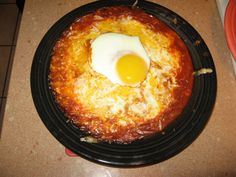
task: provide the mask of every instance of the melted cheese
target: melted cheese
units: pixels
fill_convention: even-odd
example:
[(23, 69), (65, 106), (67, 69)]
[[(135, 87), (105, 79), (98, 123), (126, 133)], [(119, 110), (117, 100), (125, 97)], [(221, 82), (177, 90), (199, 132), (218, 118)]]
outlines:
[[(123, 138), (131, 137), (136, 135), (127, 134), (122, 135), (120, 126), (127, 127), (127, 131), (122, 129), (122, 133), (129, 132), (129, 134), (131, 129), (136, 127), (138, 134), (142, 131), (137, 127), (151, 120), (155, 120), (158, 123), (161, 114), (166, 111), (173, 101), (173, 92), (179, 87), (176, 76), (180, 69), (181, 52), (172, 46), (173, 42), (177, 38), (174, 33), (155, 32), (152, 27), (138, 21), (131, 15), (124, 15), (117, 17), (110, 15), (105, 17), (95, 13), (95, 15), (88, 15), (76, 21), (64, 35), (62, 39), (57, 42), (50, 66), (50, 72), (51, 86), (57, 97), (57, 100), (64, 110), (68, 111), (68, 115), (70, 115), (78, 125), (84, 127), (93, 133), (99, 135), (101, 139), (111, 138), (119, 135), (115, 134), (121, 131), (119, 136), (124, 136)], [(137, 36), (139, 37), (151, 61), (150, 67), (145, 80), (136, 87), (131, 87), (112, 83), (111, 81), (104, 76), (96, 72), (91, 68), (90, 45), (93, 40), (101, 34), (107, 32), (121, 33), (126, 35)], [(88, 20), (93, 21), (82, 27), (76, 24), (83, 24), (82, 22)], [(163, 126), (158, 124), (158, 126), (153, 126), (155, 130)], [(110, 44), (107, 44), (108, 49)]]

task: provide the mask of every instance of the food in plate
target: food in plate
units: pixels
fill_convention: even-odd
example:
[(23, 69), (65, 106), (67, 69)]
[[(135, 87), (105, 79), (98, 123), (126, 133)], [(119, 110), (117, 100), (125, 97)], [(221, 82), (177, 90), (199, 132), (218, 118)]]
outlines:
[(63, 33), (56, 43), (51, 56), (50, 71), (49, 76), (51, 89), (55, 96), (56, 101), (66, 116), (70, 120), (82, 130), (89, 133), (98, 140), (121, 143), (129, 143), (142, 138), (150, 136), (161, 131), (177, 118), (181, 114), (192, 94), (193, 78), (193, 69), (191, 57), (185, 44), (177, 34), (157, 18), (136, 7), (117, 6), (101, 8), (75, 20)]

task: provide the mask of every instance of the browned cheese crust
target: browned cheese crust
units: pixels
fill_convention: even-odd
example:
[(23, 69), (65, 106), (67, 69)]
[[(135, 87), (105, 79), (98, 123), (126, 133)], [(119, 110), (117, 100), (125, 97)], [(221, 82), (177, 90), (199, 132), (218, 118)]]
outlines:
[[(102, 8), (78, 19), (61, 35), (56, 44), (53, 51), (50, 66), (50, 72), (49, 76), (51, 87), (57, 102), (67, 117), (77, 125), (80, 129), (88, 132), (97, 139), (111, 142), (114, 141), (120, 143), (129, 143), (135, 140), (152, 135), (162, 130), (180, 115), (192, 94), (193, 76), (193, 68), (190, 55), (186, 46), (180, 37), (160, 20), (138, 8), (130, 8), (122, 6), (117, 6), (113, 7)], [(91, 50), (90, 46), (92, 41), (102, 33), (113, 32), (129, 35), (139, 36), (141, 41), (151, 60), (151, 68), (146, 81), (137, 88), (131, 88), (127, 86), (115, 86), (107, 78), (100, 74), (93, 71), (90, 66), (91, 58), (90, 59)], [(123, 99), (124, 106), (119, 110), (111, 112), (117, 107), (108, 104), (102, 100), (117, 98), (120, 94), (120, 98), (112, 104), (122, 104), (118, 101)], [(143, 112), (135, 112), (136, 105), (143, 107)], [(157, 56), (156, 51), (164, 51), (168, 54)], [(107, 90), (105, 94), (101, 91), (105, 86)], [(154, 99), (153, 105), (148, 99)], [(100, 93), (104, 98), (99, 100)], [(109, 88), (113, 88), (113, 92), (109, 92)], [(170, 65), (169, 69), (164, 67)], [(173, 57), (168, 60), (168, 56)], [(129, 99), (133, 102), (125, 101)], [(136, 92), (141, 94), (132, 94)], [(98, 85), (95, 88), (94, 84)], [(103, 104), (103, 107), (98, 107)], [(165, 93), (164, 95), (158, 93)], [(149, 94), (149, 97), (145, 95)]]

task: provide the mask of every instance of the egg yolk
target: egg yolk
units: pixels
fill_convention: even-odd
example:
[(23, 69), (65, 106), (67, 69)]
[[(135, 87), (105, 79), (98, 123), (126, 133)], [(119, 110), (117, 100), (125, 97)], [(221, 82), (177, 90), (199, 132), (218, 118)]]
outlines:
[(148, 70), (147, 66), (144, 60), (140, 57), (134, 54), (128, 54), (124, 55), (120, 58), (118, 60), (116, 64), (116, 69), (119, 76), (122, 82), (123, 82), (130, 85), (136, 84), (142, 81), (146, 78), (146, 73), (147, 75)]

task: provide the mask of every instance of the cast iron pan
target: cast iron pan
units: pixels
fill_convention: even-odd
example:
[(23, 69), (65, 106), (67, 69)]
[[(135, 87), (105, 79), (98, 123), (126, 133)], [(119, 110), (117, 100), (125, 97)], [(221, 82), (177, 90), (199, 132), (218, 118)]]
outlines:
[(123, 0), (101, 0), (80, 7), (76, 9), (64, 16), (52, 26), (43, 38), (36, 51), (32, 65), (31, 76), (31, 90), (35, 106), (41, 118), (45, 125), (54, 137), (68, 149), (82, 157), (91, 161), (111, 166), (120, 167), (132, 167), (148, 165), (163, 161), (179, 153), (194, 141), (204, 128), (209, 118), (213, 108), (216, 96), (216, 74), (214, 64), (210, 53), (204, 41), (192, 26), (182, 18), (168, 9), (157, 4), (146, 1), (140, 0), (136, 6), (140, 7), (150, 14), (154, 15), (175, 31), (183, 39), (187, 46), (192, 57), (192, 61), (195, 71), (204, 68), (211, 68), (214, 72), (198, 76), (194, 76), (194, 84), (192, 96), (188, 104), (183, 112), (176, 121), (167, 127), (164, 131), (146, 139), (136, 141), (127, 145), (112, 143), (100, 142), (96, 144), (81, 142), (79, 139), (87, 134), (80, 131), (77, 127), (70, 123), (57, 104), (49, 87), (48, 75), (49, 71), (50, 58), (53, 47), (64, 30), (77, 18), (94, 11), (99, 8), (107, 6), (120, 5), (131, 6), (135, 1)]

